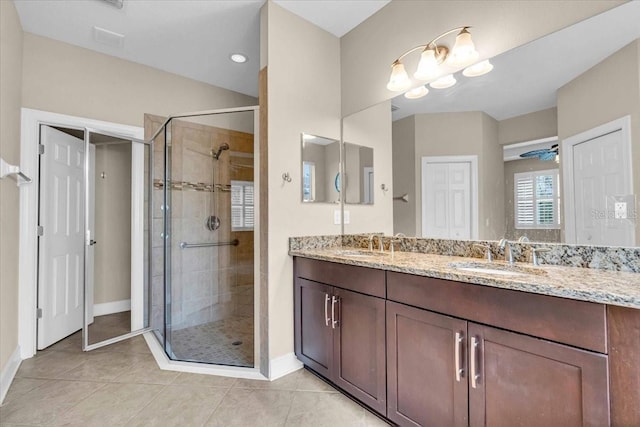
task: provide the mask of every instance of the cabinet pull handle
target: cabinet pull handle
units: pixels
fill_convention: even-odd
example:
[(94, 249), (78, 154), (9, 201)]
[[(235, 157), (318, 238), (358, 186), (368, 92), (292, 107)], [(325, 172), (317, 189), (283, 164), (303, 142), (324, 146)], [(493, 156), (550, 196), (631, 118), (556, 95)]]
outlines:
[(329, 321), (331, 320), (328, 314), (328, 306), (329, 298), (330, 300), (329, 294), (325, 293), (324, 309), (325, 321), (325, 326), (329, 327)]
[(478, 338), (474, 336), (475, 337), (471, 337), (471, 349), (470, 362), (471, 366), (470, 369), (471, 383), (473, 389), (477, 388), (477, 386), (480, 381), (481, 376), (478, 372), (478, 352), (479, 342)]
[(464, 339), (463, 332), (456, 332), (455, 335), (455, 377), (457, 382), (460, 382), (462, 377), (464, 376), (464, 370), (462, 367), (462, 362), (461, 358), (462, 352), (462, 346)]
[(336, 321), (335, 310), (335, 306), (339, 299), (335, 296), (332, 296), (331, 306), (331, 310), (332, 328), (334, 329), (339, 325), (339, 321), (337, 319)]

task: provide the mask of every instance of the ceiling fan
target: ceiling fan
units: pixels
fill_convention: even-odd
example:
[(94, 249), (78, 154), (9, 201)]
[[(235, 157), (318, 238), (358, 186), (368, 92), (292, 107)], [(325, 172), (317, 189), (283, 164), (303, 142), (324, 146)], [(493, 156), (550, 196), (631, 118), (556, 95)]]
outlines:
[(536, 157), (540, 160), (544, 161), (548, 161), (555, 160), (559, 152), (558, 145), (559, 144), (555, 144), (550, 147), (551, 148), (533, 150), (520, 154), (520, 157), (525, 158), (531, 158)]

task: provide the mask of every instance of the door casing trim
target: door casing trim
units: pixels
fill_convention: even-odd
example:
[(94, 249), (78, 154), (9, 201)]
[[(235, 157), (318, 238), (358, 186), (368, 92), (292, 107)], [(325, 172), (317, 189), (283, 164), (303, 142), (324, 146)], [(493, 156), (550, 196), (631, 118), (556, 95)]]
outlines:
[[(37, 240), (39, 179), (38, 154), (38, 146), (40, 139), (39, 131), (40, 125), (49, 125), (83, 130), (88, 128), (138, 140), (144, 139), (144, 128), (138, 127), (26, 108), (21, 108), (20, 169), (34, 180), (30, 185), (24, 185), (20, 187), (19, 264), (18, 327), (18, 341), (21, 359), (31, 358), (36, 354), (37, 338), (37, 316), (36, 312), (37, 304), (37, 271), (38, 267), (37, 256)], [(132, 240), (135, 234), (132, 229)], [(134, 273), (132, 268), (132, 277)]]

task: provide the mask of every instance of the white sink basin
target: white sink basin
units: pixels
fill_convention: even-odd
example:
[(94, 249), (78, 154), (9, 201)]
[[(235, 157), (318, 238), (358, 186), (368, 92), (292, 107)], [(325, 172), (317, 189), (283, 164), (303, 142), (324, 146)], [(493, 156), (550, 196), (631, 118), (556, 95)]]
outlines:
[(490, 268), (472, 267), (454, 267), (458, 270), (467, 271), (478, 273), (492, 274), (505, 276), (520, 275), (524, 275), (527, 273), (522, 273), (513, 271), (503, 270)]
[(337, 255), (351, 257), (359, 257), (363, 258), (370, 257), (383, 257), (388, 255), (388, 253), (376, 251), (354, 250), (339, 250), (335, 252)]
[(547, 273), (544, 270), (516, 265), (484, 263), (478, 262), (455, 262), (448, 265), (458, 270), (479, 273), (504, 276), (542, 275)]

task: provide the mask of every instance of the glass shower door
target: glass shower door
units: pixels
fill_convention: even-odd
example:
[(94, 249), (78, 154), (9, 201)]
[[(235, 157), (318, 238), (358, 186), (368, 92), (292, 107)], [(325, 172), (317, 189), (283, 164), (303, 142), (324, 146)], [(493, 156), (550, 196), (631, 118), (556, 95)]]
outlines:
[(171, 359), (185, 361), (244, 367), (254, 367), (254, 111), (250, 110), (200, 115), (170, 120), (165, 135), (163, 196), (165, 201), (164, 230), (166, 236), (164, 248), (164, 310), (164, 337), (165, 351)]

